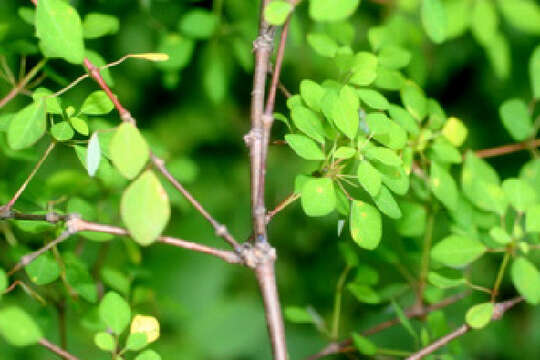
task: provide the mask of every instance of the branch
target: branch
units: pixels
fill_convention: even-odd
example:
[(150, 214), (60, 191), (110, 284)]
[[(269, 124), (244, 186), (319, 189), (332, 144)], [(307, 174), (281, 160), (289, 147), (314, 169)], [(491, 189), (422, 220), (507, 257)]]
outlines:
[[(464, 324), (452, 332), (439, 339), (416, 353), (407, 358), (407, 360), (418, 360), (434, 352), (447, 344), (453, 340), (463, 335), (471, 330), (471, 326)], [(523, 297), (516, 297), (514, 299), (499, 303), (495, 303), (495, 309), (491, 320), (497, 320), (501, 319), (504, 313), (511, 308), (522, 301), (523, 301)]]
[(300, 198), (300, 194), (298, 193), (292, 193), (283, 200), (272, 210), (267, 213), (266, 218), (266, 222), (269, 223), (275, 215), (276, 215), (288, 206)]
[(79, 360), (77, 357), (71, 354), (65, 350), (54, 344), (50, 342), (47, 339), (43, 338), (39, 340), (39, 344), (45, 347), (46, 348), (51, 352), (56, 354), (64, 359), (69, 360)]
[(488, 149), (479, 150), (474, 153), (480, 158), (486, 158), (495, 157), (512, 153), (524, 150), (540, 147), (540, 139), (533, 139), (535, 140), (526, 141), (514, 144), (510, 144)]
[[(459, 301), (467, 296), (470, 292), (464, 292), (449, 297), (435, 304), (421, 308), (414, 306), (409, 310), (405, 312), (406, 318), (411, 318), (422, 317), (432, 312), (446, 307)], [(351, 338), (349, 338), (338, 343), (334, 342), (328, 345), (316, 354), (309, 357), (305, 360), (316, 360), (326, 356), (351, 351), (356, 351), (355, 349), (350, 347), (353, 342)], [(380, 332), (400, 323), (400, 319), (398, 317), (378, 324), (362, 332), (362, 335), (369, 336)]]
[(43, 58), (38, 64), (34, 66), (20, 82), (14, 87), (12, 89), (4, 98), (0, 99), (0, 108), (1, 108), (14, 98), (23, 90), (30, 80), (32, 80), (45, 64), (47, 60)]

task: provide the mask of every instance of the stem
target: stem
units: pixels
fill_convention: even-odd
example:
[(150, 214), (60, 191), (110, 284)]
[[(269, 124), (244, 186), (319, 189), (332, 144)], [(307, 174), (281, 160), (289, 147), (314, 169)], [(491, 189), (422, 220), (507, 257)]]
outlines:
[(504, 277), (504, 274), (510, 258), (510, 252), (506, 252), (504, 256), (498, 272), (494, 286), (491, 295), (492, 293), (491, 301), (495, 301), (496, 298), (499, 292), (499, 289), (501, 284)]
[(63, 349), (56, 345), (50, 342), (47, 339), (43, 338), (39, 340), (39, 344), (43, 346), (49, 350), (51, 352), (56, 354), (64, 359), (69, 360), (79, 360), (77, 357), (69, 353)]
[(425, 233), (424, 240), (423, 251), (421, 261), (421, 268), (418, 291), (419, 291), (418, 298), (418, 304), (423, 305), (423, 295), (429, 270), (430, 258), (430, 254), (432, 243), (433, 232), (434, 222), (434, 215), (431, 211), (428, 216)]
[(34, 66), (20, 82), (7, 94), (4, 98), (0, 99), (0, 109), (4, 106), (19, 94), (25, 87), (36, 75), (46, 63), (47, 61), (46, 59), (42, 59), (38, 64)]
[(337, 283), (336, 288), (336, 292), (334, 302), (333, 322), (332, 323), (331, 339), (337, 340), (339, 335), (339, 326), (341, 309), (342, 297), (342, 292), (349, 272), (351, 268), (348, 265), (341, 274)]
[(266, 222), (269, 223), (272, 219), (273, 217), (295, 201), (300, 198), (300, 194), (298, 193), (292, 193), (286, 198), (282, 201), (272, 210), (267, 213), (266, 218)]
[(486, 158), (495, 157), (516, 152), (529, 149), (534, 149), (540, 146), (540, 139), (533, 139), (535, 140), (526, 141), (514, 144), (510, 144), (492, 148), (480, 150), (475, 153), (479, 158)]

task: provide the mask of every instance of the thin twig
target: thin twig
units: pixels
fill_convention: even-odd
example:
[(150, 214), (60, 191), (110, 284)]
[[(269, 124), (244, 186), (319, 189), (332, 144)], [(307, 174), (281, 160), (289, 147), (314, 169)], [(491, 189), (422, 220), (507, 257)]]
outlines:
[(536, 139), (534, 140), (526, 141), (518, 143), (505, 145), (497, 147), (486, 149), (476, 151), (475, 154), (480, 158), (486, 158), (495, 157), (512, 153), (524, 150), (540, 147), (540, 139)]
[[(428, 355), (436, 351), (442, 347), (446, 345), (453, 340), (463, 335), (471, 330), (471, 327), (466, 324), (464, 324), (452, 332), (446, 335), (424, 348), (407, 358), (407, 360), (419, 360)], [(524, 300), (522, 299), (524, 298), (518, 297), (511, 300), (495, 304), (495, 309), (491, 320), (498, 320), (502, 317), (505, 312), (517, 304)]]
[(267, 213), (266, 218), (266, 222), (269, 223), (275, 215), (276, 215), (283, 210), (289, 205), (296, 201), (296, 200), (300, 198), (300, 193), (292, 193), (283, 200), (272, 210)]
[(27, 75), (19, 81), (19, 83), (15, 85), (12, 89), (4, 98), (0, 99), (0, 108), (1, 108), (14, 98), (23, 90), (30, 80), (32, 80), (45, 64), (47, 60), (43, 59), (29, 71)]
[(71, 354), (65, 350), (54, 344), (50, 342), (47, 339), (43, 338), (39, 340), (39, 344), (43, 346), (49, 350), (51, 352), (56, 354), (64, 359), (69, 360), (79, 360), (77, 357)]

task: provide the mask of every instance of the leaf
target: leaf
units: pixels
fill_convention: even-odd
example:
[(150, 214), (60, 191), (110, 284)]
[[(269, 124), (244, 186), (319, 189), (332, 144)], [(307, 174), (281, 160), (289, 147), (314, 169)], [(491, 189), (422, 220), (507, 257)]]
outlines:
[(540, 99), (540, 44), (534, 50), (531, 56), (529, 64), (529, 72), (532, 92), (535, 99)]
[(527, 209), (526, 214), (526, 223), (525, 227), (527, 232), (540, 232), (540, 204), (536, 204), (536, 205), (531, 206)]
[(130, 330), (131, 334), (137, 333), (141, 333), (145, 334), (146, 344), (151, 343), (155, 341), (159, 338), (160, 334), (160, 326), (159, 322), (155, 317), (151, 316), (139, 315), (139, 314), (134, 317), (132, 321)]
[(358, 96), (352, 88), (348, 86), (344, 86), (339, 92), (339, 96), (334, 104), (332, 112), (332, 118), (334, 123), (339, 130), (345, 134), (348, 138), (353, 139), (355, 138), (358, 131), (359, 118), (358, 114), (359, 104)]
[(84, 54), (83, 32), (80, 18), (76, 10), (66, 2), (61, 0), (44, 0), (38, 2), (36, 13), (36, 31), (37, 37), (41, 40), (40, 45), (43, 52), (46, 57), (58, 57), (63, 58), (69, 62), (75, 64), (80, 64), (83, 62)]
[(71, 139), (74, 135), (74, 131), (67, 121), (62, 121), (58, 123), (57, 123), (52, 126), (50, 130), (53, 137), (58, 141), (66, 141)]
[(101, 301), (99, 305), (99, 316), (102, 322), (106, 324), (108, 328), (112, 330), (116, 335), (120, 335), (125, 330), (129, 324), (131, 319), (131, 310), (129, 304), (118, 294), (114, 292), (108, 292)]
[(454, 0), (452, 1), (446, 1), (444, 5), (447, 16), (447, 30), (446, 28), (447, 39), (453, 39), (462, 36), (470, 26), (471, 13), (471, 9), (469, 0)]
[(42, 99), (27, 106), (21, 110), (12, 118), (8, 129), (7, 140), (10, 147), (15, 150), (18, 150), (29, 147), (38, 141), (42, 137), (46, 130), (46, 114), (45, 101)]
[(102, 268), (99, 274), (102, 281), (106, 285), (122, 294), (124, 296), (129, 296), (130, 288), (131, 284), (131, 280), (128, 276), (117, 270), (113, 268), (107, 266)]
[(499, 108), (499, 113), (505, 128), (510, 134), (513, 139), (518, 141), (522, 141), (532, 136), (534, 132), (533, 122), (527, 106), (523, 100), (518, 98), (514, 98), (505, 101)]
[(458, 199), (459, 195), (457, 186), (452, 176), (441, 166), (434, 161), (432, 161), (431, 166), (431, 185), (432, 191), (436, 198), (442, 202), (445, 207), (451, 211), (455, 211), (457, 207)]
[(524, 212), (528, 207), (532, 205), (537, 201), (535, 192), (533, 188), (526, 182), (522, 180), (513, 178), (503, 181), (502, 186), (507, 198), (512, 206), (520, 212)]
[(60, 273), (60, 269), (54, 257), (46, 252), (38, 257), (24, 268), (26, 272), (31, 281), (37, 285), (43, 285), (51, 283), (55, 281), (59, 277)]
[(391, 166), (398, 166), (402, 165), (402, 160), (393, 150), (381, 147), (370, 147), (365, 152), (366, 157), (373, 160), (376, 160), (386, 165)]
[(400, 201), (399, 206), (403, 215), (396, 223), (397, 230), (402, 236), (411, 237), (416, 237), (420, 236), (424, 233), (425, 229), (427, 214), (425, 207), (418, 203), (407, 201)]
[(325, 95), (325, 91), (320, 85), (313, 81), (309, 80), (302, 80), (300, 84), (300, 94), (302, 98), (308, 106), (312, 109), (317, 112), (321, 110), (321, 105), (320, 105), (322, 97)]
[(431, 255), (433, 259), (445, 265), (452, 267), (458, 267), (466, 265), (476, 260), (486, 251), (486, 247), (477, 240), (459, 235), (450, 235), (438, 243), (432, 248)]
[(148, 349), (150, 350), (146, 350), (138, 355), (135, 359), (136, 360), (160, 360), (162, 359), (160, 355), (156, 352), (153, 350)]
[(166, 193), (155, 174), (150, 170), (146, 170), (140, 177), (130, 184), (124, 192), (122, 196), (120, 207), (121, 217), (131, 235), (135, 241), (141, 245), (145, 246), (154, 242), (162, 232), (169, 221), (170, 213), (170, 207), (169, 200)]
[(311, 314), (304, 308), (296, 306), (287, 306), (284, 313), (285, 317), (288, 321), (292, 323), (303, 324), (313, 324), (314, 320)]
[(288, 2), (281, 0), (274, 0), (265, 7), (264, 11), (264, 15), (265, 21), (269, 23), (270, 25), (279, 26), (283, 25), (291, 12), (293, 8), (292, 4)]
[(215, 14), (203, 8), (196, 8), (183, 15), (179, 22), (178, 27), (183, 34), (196, 39), (205, 39), (212, 36), (218, 24), (218, 20)]
[(86, 98), (81, 107), (80, 112), (87, 115), (102, 115), (108, 113), (114, 109), (114, 105), (107, 95), (103, 90), (99, 90), (93, 92)]
[(361, 0), (311, 0), (309, 6), (309, 14), (315, 21), (326, 22), (332, 22), (342, 20), (350, 16), (355, 12)]
[(324, 130), (321, 119), (316, 113), (309, 109), (303, 106), (299, 105), (292, 108), (291, 113), (291, 117), (295, 126), (301, 131), (313, 139), (320, 143), (324, 143)]
[(94, 335), (94, 342), (98, 348), (104, 351), (111, 352), (115, 349), (116, 344), (114, 339), (112, 335), (108, 333), (104, 332), (100, 332)]
[(462, 155), (460, 151), (456, 148), (444, 137), (439, 137), (435, 139), (431, 145), (432, 156), (435, 161), (442, 163), (447, 163), (456, 164), (462, 162)]
[(92, 177), (95, 175), (99, 167), (100, 162), (101, 158), (101, 152), (98, 133), (95, 132), (90, 138), (89, 140), (86, 160), (88, 175)]
[(513, 263), (511, 269), (511, 275), (513, 283), (517, 290), (525, 299), (529, 303), (535, 305), (540, 303), (540, 273), (532, 263), (523, 257), (518, 257)]
[(450, 143), (456, 147), (460, 147), (463, 143), (467, 137), (468, 131), (464, 125), (462, 121), (454, 117), (450, 117), (446, 122), (442, 130), (442, 134)]
[(375, 344), (367, 338), (356, 333), (353, 333), (352, 336), (353, 342), (358, 352), (364, 355), (371, 356), (375, 355), (377, 352), (377, 348)]
[(500, 79), (507, 79), (510, 74), (511, 66), (511, 54), (510, 45), (508, 39), (501, 33), (497, 33), (492, 41), (487, 45), (486, 49), (488, 58), (493, 68), (495, 75)]
[(378, 162), (373, 162), (373, 165), (377, 168), (381, 175), (383, 183), (393, 192), (399, 195), (405, 195), (409, 189), (410, 183), (410, 179), (403, 166), (389, 166), (382, 164)]
[(355, 156), (357, 152), (358, 151), (354, 148), (345, 146), (341, 146), (333, 153), (334, 158), (339, 159), (349, 159)]
[(382, 220), (379, 211), (374, 207), (364, 202), (353, 199), (350, 214), (350, 229), (353, 240), (361, 247), (370, 250), (376, 249), (382, 237)]
[(315, 52), (321, 56), (331, 58), (335, 57), (338, 49), (338, 45), (332, 38), (325, 34), (319, 33), (309, 33), (307, 36), (307, 40), (309, 44), (315, 51)]
[(387, 90), (400, 90), (404, 82), (404, 78), (399, 71), (395, 70), (388, 69), (382, 66), (378, 66), (376, 72), (376, 77), (374, 83), (376, 87)]
[(399, 46), (393, 45), (389, 45), (384, 47), (379, 51), (378, 56), (378, 64), (386, 68), (391, 69), (399, 69), (404, 67), (409, 64), (411, 59), (411, 55), (409, 51)]
[(224, 100), (228, 86), (229, 79), (226, 64), (224, 60), (224, 55), (220, 48), (216, 46), (209, 46), (203, 54), (203, 86), (206, 93), (212, 102), (219, 104)]
[(88, 271), (86, 264), (74, 256), (70, 256), (68, 257), (64, 256), (64, 262), (66, 266), (66, 280), (77, 293), (82, 298), (91, 303), (95, 303), (97, 300), (97, 287)]
[(116, 34), (119, 29), (119, 22), (118, 18), (112, 15), (103, 14), (97, 13), (89, 13), (84, 17), (83, 24), (83, 31), (84, 37), (89, 39), (93, 39), (101, 37), (108, 35)]
[(540, 7), (535, 0), (515, 0), (510, 2), (502, 0), (498, 0), (498, 4), (502, 14), (506, 20), (506, 21), (519, 30), (527, 34), (534, 35), (540, 35)]
[(494, 304), (490, 302), (486, 303), (483, 303), (472, 306), (467, 312), (465, 317), (466, 323), (474, 329), (480, 329), (486, 326), (490, 321), (493, 315), (494, 311)]
[(498, 243), (501, 244), (505, 245), (511, 242), (512, 241), (512, 237), (501, 227), (500, 226), (496, 226), (496, 227), (491, 228), (489, 233), (492, 239)]
[(380, 302), (380, 298), (376, 292), (369, 286), (356, 283), (348, 283), (347, 288), (355, 297), (360, 303), (376, 304)]
[(354, 268), (358, 266), (359, 264), (359, 259), (352, 244), (348, 242), (339, 242), (338, 247), (339, 251), (345, 260), (345, 262), (350, 269)]
[(377, 91), (370, 89), (357, 89), (357, 93), (360, 99), (371, 108), (380, 110), (384, 110), (388, 109), (389, 105), (388, 101), (382, 94)]
[(455, 279), (446, 277), (436, 272), (429, 272), (428, 275), (428, 279), (431, 284), (439, 288), (444, 289), (457, 287), (466, 284), (466, 282), (464, 278), (457, 278)]
[(4, 270), (0, 268), (0, 300), (2, 296), (8, 285), (8, 279), (6, 274)]
[(323, 160), (326, 158), (324, 154), (317, 144), (312, 140), (306, 136), (294, 134), (286, 134), (285, 139), (289, 145), (295, 152), (299, 156), (307, 160)]
[(390, 104), (389, 108), (389, 112), (390, 116), (397, 124), (408, 132), (412, 135), (417, 136), (420, 132), (420, 128), (416, 120), (412, 116), (409, 112), (397, 105)]
[(378, 170), (372, 166), (370, 162), (366, 161), (361, 161), (358, 166), (357, 172), (358, 180), (361, 185), (373, 198), (379, 193), (381, 186), (382, 181), (381, 176)]
[(34, 102), (38, 103), (38, 100), (45, 98), (46, 104), (46, 112), (48, 113), (57, 114), (61, 115), (63, 112), (60, 103), (60, 98), (55, 96), (51, 97), (54, 93), (52, 91), (46, 88), (40, 87), (35, 90), (32, 94), (32, 99), (33, 97)]
[(303, 186), (301, 192), (301, 205), (307, 215), (315, 217), (327, 215), (335, 209), (336, 203), (336, 197), (333, 183), (331, 179), (327, 178), (319, 178), (315, 179), (309, 179)]
[(373, 138), (382, 144), (394, 150), (402, 149), (407, 144), (407, 134), (401, 127), (391, 120), (383, 113), (371, 113), (366, 116), (365, 120), (370, 130), (373, 134)]
[(393, 219), (397, 219), (401, 218), (402, 214), (400, 209), (397, 203), (390, 192), (387, 187), (383, 185), (380, 190), (378, 194), (374, 197), (374, 201), (376, 204), (378, 209), (382, 212), (388, 216)]
[(427, 100), (421, 88), (417, 85), (411, 81), (406, 81), (400, 91), (400, 93), (402, 102), (407, 110), (416, 120), (421, 121), (427, 114)]
[(391, 301), (392, 305), (401, 324), (414, 339), (418, 340), (418, 336), (415, 332), (408, 317), (406, 315), (403, 310), (399, 305), (393, 298)]
[(446, 39), (447, 25), (447, 18), (444, 6), (440, 0), (423, 0), (421, 10), (421, 17), (423, 26), (428, 36), (434, 43), (438, 44), (442, 43)]
[(74, 129), (80, 134), (87, 136), (89, 134), (89, 130), (88, 125), (84, 119), (77, 117), (69, 117), (69, 122)]
[(474, 4), (472, 11), (471, 26), (472, 34), (481, 45), (488, 45), (493, 41), (497, 33), (498, 23), (498, 18), (496, 10), (491, 0), (477, 0)]
[(165, 70), (176, 70), (187, 66), (192, 58), (194, 46), (194, 41), (186, 37), (175, 34), (170, 34), (164, 37), (163, 37), (158, 48), (158, 52), (167, 54), (169, 56), (169, 60), (157, 64), (158, 67)]
[(144, 167), (148, 160), (150, 155), (150, 150), (145, 140), (142, 136), (137, 128), (133, 124), (125, 122), (121, 124), (115, 132), (109, 145), (110, 158), (112, 162), (122, 175), (129, 179), (135, 178)]
[(130, 333), (127, 338), (125, 348), (129, 351), (139, 351), (149, 344), (148, 343), (147, 339), (147, 335), (144, 333), (138, 332), (140, 333)]
[(25, 346), (37, 344), (39, 340), (43, 337), (42, 331), (35, 322), (30, 315), (29, 315), (23, 310), (16, 306), (8, 306), (0, 310), (0, 333), (9, 344), (16, 346)]
[(349, 82), (355, 85), (361, 86), (365, 86), (369, 85), (376, 79), (377, 75), (377, 68), (379, 60), (374, 54), (367, 52), (358, 52), (354, 57), (353, 64), (351, 70), (352, 74), (349, 80)]

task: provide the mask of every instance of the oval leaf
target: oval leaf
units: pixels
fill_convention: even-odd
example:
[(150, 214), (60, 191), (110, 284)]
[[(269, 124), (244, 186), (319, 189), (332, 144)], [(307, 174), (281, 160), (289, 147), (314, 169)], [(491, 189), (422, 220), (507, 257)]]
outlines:
[(379, 211), (374, 207), (364, 202), (355, 200), (352, 202), (350, 220), (350, 229), (353, 240), (361, 247), (370, 250), (376, 249), (382, 237), (382, 220)]
[(124, 123), (119, 126), (111, 140), (109, 146), (110, 159), (122, 175), (129, 179), (135, 178), (143, 168), (148, 160), (150, 153), (149, 147), (137, 128), (132, 123)]

